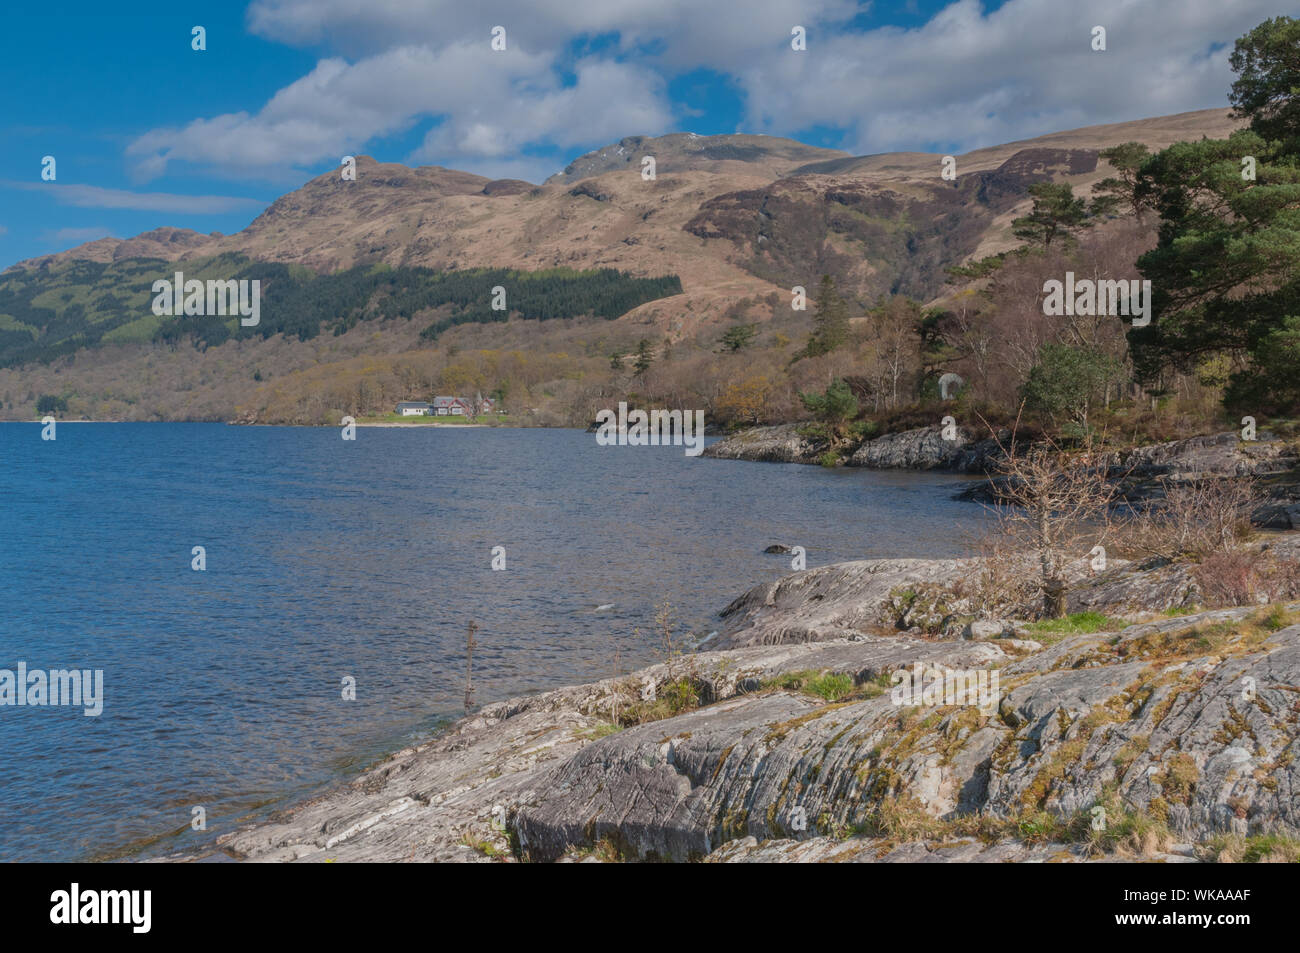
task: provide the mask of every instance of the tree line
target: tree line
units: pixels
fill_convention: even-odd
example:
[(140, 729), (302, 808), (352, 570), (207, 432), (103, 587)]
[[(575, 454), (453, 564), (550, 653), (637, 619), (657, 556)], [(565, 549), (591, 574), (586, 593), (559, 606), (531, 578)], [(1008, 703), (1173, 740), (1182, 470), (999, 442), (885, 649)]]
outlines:
[[(458, 323), (505, 321), (511, 316), (539, 320), (592, 316), (611, 320), (644, 303), (683, 292), (677, 275), (642, 278), (612, 269), (588, 270), (556, 269), (534, 272), (498, 268), (443, 272), (420, 267), (358, 266), (331, 274), (319, 274), (299, 265), (250, 261), (241, 255), (230, 255), (179, 264), (149, 258), (109, 263), (77, 261), (53, 268), (14, 271), (0, 278), (0, 367), (50, 361), (112, 340), (149, 341), (174, 346), (188, 340), (201, 349), (217, 346), (235, 336), (282, 334), (305, 341), (325, 332), (339, 335), (365, 320), (435, 318), (422, 332), (430, 340)], [(152, 280), (171, 277), (178, 269), (188, 278), (258, 279), (262, 284), (261, 322), (254, 328), (242, 328), (236, 316), (176, 316), (155, 319), (150, 308)], [(505, 293), (495, 296), (504, 307), (492, 308), (497, 287)]]

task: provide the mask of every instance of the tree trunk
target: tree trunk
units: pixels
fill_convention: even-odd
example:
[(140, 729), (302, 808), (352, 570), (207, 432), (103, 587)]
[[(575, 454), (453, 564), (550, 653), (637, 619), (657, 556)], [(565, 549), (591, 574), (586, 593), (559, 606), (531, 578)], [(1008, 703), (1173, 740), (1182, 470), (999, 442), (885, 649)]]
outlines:
[(1045, 617), (1051, 619), (1063, 618), (1066, 614), (1066, 594), (1067, 588), (1064, 581), (1060, 579), (1048, 579), (1044, 585), (1044, 594), (1043, 611)]

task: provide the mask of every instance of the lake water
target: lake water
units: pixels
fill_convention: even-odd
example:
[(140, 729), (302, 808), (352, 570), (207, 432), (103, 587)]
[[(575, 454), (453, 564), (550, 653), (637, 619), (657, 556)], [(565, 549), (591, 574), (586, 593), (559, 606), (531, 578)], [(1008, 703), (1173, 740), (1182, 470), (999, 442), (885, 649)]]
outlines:
[[(717, 628), (716, 613), (745, 589), (790, 571), (790, 558), (761, 553), (772, 542), (805, 546), (809, 567), (852, 558), (960, 555), (984, 511), (950, 498), (964, 481), (941, 474), (888, 473), (688, 458), (680, 448), (599, 447), (593, 434), (558, 430), (361, 428), (351, 443), (335, 429), (234, 427), (212, 424), (59, 424), (55, 441), (42, 441), (37, 424), (0, 424), (0, 669), (103, 669), (103, 713), (87, 718), (81, 708), (0, 706), (0, 861), (87, 859), (184, 849), (361, 768), (463, 712), (466, 624), (478, 622), (473, 682), (478, 703), (613, 675), (616, 652), (627, 671), (654, 658), (653, 615), (667, 601), (680, 627), (703, 634)], [(206, 809), (208, 832), (188, 829), (195, 805)], [(494, 546), (505, 547), (506, 571), (490, 569)], [(206, 571), (190, 568), (195, 545), (206, 549)], [(355, 678), (356, 701), (342, 699), (342, 678)]]

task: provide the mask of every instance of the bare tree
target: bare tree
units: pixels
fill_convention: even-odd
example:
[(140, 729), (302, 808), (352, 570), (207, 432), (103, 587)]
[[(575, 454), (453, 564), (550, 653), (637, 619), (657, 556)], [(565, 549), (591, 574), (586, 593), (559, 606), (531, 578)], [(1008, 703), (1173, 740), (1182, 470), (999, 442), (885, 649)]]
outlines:
[(1066, 614), (1066, 597), (1069, 586), (1067, 566), (1106, 544), (1111, 531), (1110, 507), (1118, 491), (1109, 478), (1108, 456), (1090, 443), (1082, 449), (1067, 451), (1049, 439), (1024, 448), (1014, 440), (1020, 417), (1009, 438), (1004, 440), (992, 426), (988, 427), (1003, 457), (991, 482), (1001, 504), (998, 508), (998, 532), (1034, 557), (1038, 570), (1037, 584), (1042, 598), (1042, 616), (1058, 619)]

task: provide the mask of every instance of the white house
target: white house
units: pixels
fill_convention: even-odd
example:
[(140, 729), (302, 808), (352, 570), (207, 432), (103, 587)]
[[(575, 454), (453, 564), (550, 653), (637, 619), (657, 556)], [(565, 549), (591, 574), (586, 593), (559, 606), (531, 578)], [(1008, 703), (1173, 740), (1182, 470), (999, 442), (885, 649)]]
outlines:
[(408, 416), (429, 415), (432, 409), (430, 404), (422, 402), (402, 402), (397, 404), (396, 413), (401, 416)]

